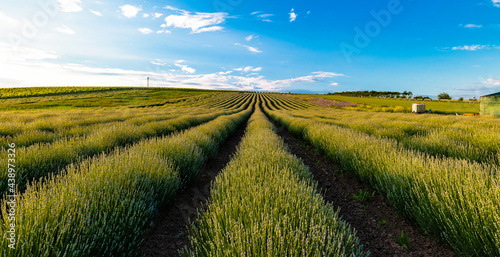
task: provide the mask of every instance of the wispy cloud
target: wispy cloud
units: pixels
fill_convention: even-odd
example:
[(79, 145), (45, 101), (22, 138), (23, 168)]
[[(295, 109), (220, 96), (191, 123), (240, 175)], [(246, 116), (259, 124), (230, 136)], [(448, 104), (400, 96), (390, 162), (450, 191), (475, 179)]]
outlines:
[(167, 6), (164, 7), (164, 9), (175, 11), (182, 14), (185, 14), (190, 13), (186, 11), (172, 6), (167, 5)]
[(83, 10), (81, 6), (81, 0), (55, 0), (59, 3), (59, 7), (60, 11), (65, 12), (79, 12)]
[(140, 28), (137, 30), (143, 34), (150, 34), (154, 32), (149, 28)]
[(229, 14), (220, 12), (214, 13), (205, 13), (197, 12), (193, 13), (170, 6), (166, 6), (165, 9), (166, 9), (178, 12), (181, 15), (170, 15), (165, 18), (165, 23), (163, 27), (171, 27), (189, 29), (191, 30), (191, 33), (195, 33), (210, 32), (219, 31), (225, 28), (221, 26), (216, 26), (225, 22)]
[(153, 16), (155, 18), (159, 18), (164, 15), (161, 13), (154, 13)]
[(236, 43), (233, 45), (245, 47), (247, 50), (253, 53), (261, 53), (263, 52), (258, 49), (257, 48), (245, 45), (238, 43)]
[(40, 60), (56, 59), (59, 58), (59, 55), (55, 53), (31, 48), (16, 46), (11, 45), (6, 43), (0, 42), (0, 54), (2, 61), (11, 62), (23, 62), (28, 61), (28, 62)]
[(456, 46), (451, 48), (451, 50), (456, 50), (471, 51), (475, 51), (484, 49), (488, 49), (491, 47), (487, 45), (465, 45), (463, 46)]
[(275, 80), (267, 78), (258, 74), (263, 67), (246, 66), (236, 69), (240, 72), (225, 69), (207, 74), (196, 74), (197, 70), (189, 66), (185, 60), (177, 60), (172, 64), (176, 69), (166, 68), (170, 65), (161, 59), (149, 60), (148, 63), (157, 67), (156, 71), (146, 71), (115, 68), (102, 68), (70, 63), (60, 63), (56, 61), (60, 56), (56, 53), (25, 47), (15, 47), (6, 43), (0, 43), (0, 55), (5, 65), (0, 70), (0, 86), (8, 87), (12, 85), (21, 86), (77, 86), (100, 85), (104, 84), (112, 86), (145, 86), (147, 77), (151, 77), (151, 85), (186, 88), (246, 90), (255, 91), (279, 91), (295, 84), (320, 82), (330, 84), (336, 82), (331, 79), (343, 75), (338, 73), (319, 71), (300, 77)]
[(118, 7), (121, 9), (122, 15), (128, 18), (132, 18), (136, 17), (139, 12), (143, 10), (141, 9), (143, 8), (130, 5), (127, 5), (129, 4)]
[(255, 11), (257, 12), (252, 12), (251, 15), (256, 17), (258, 19), (265, 22), (271, 22), (273, 21), (269, 18), (274, 16), (274, 14), (263, 13), (262, 11)]
[(12, 29), (21, 26), (22, 22), (9, 16), (4, 13), (0, 11), (0, 28), (7, 29)]
[(233, 69), (236, 71), (240, 71), (245, 73), (254, 72), (258, 72), (262, 71), (262, 67), (259, 67), (255, 68), (252, 66), (248, 66), (246, 67), (237, 68)]
[(290, 14), (289, 12), (289, 16), (290, 22), (291, 22), (295, 21), (297, 17), (297, 15), (294, 10), (294, 8), (292, 8)]
[(496, 7), (500, 7), (500, 0), (492, 0), (493, 5)]
[(166, 66), (166, 63), (163, 62), (159, 59), (155, 59), (157, 60), (151, 61), (151, 64), (159, 66)]
[(461, 26), (463, 26), (465, 28), (482, 28), (483, 26), (484, 25), (472, 24), (464, 24), (466, 25), (461, 24)]
[(496, 87), (499, 86), (500, 86), (500, 80), (495, 79), (491, 78), (487, 78), (489, 79), (485, 79), (482, 83), (482, 84)]
[(495, 93), (500, 91), (500, 79), (496, 79), (492, 77), (487, 78), (481, 77), (480, 76), (478, 84), (476, 82), (474, 86), (461, 87), (452, 90), (452, 93), (466, 97), (471, 98), (475, 96), (476, 97), (490, 94)]
[(72, 29), (65, 25), (62, 26), (55, 29), (55, 30), (61, 33), (65, 34), (72, 35), (76, 34), (76, 32), (72, 30)]
[(330, 78), (346, 76), (343, 74), (331, 72), (317, 71), (312, 73), (315, 77), (320, 78)]
[(294, 78), (280, 81), (283, 83), (289, 84), (300, 83), (307, 83), (322, 82), (326, 82), (323, 80), (330, 78), (340, 77), (345, 76), (344, 74), (329, 72), (319, 71), (317, 72), (312, 72), (311, 75)]
[(159, 30), (155, 33), (160, 34), (171, 34), (171, 31), (164, 29), (163, 30)]
[(245, 38), (246, 41), (250, 41), (259, 37), (260, 36), (256, 36), (255, 34), (251, 34), (253, 35), (250, 35), (246, 37)]
[(176, 66), (180, 68), (181, 68), (181, 70), (187, 73), (192, 74), (196, 72), (196, 69), (192, 68), (187, 65), (185, 65), (181, 64), (185, 62), (185, 60), (178, 60), (173, 64)]
[(88, 10), (94, 14), (94, 15), (99, 16), (103, 16), (101, 12), (95, 11), (91, 9)]

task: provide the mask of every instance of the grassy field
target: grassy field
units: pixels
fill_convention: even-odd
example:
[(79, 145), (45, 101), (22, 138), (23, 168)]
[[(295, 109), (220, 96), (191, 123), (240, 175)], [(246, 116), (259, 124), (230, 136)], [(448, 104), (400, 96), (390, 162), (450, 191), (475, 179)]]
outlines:
[[(437, 236), (447, 243), (461, 256), (498, 256), (500, 252), (500, 243), (498, 223), (500, 219), (500, 169), (498, 165), (499, 147), (495, 139), (500, 125), (498, 119), (488, 118), (400, 114), (383, 113), (370, 120), (373, 114), (331, 109), (327, 111), (322, 108), (294, 111), (267, 107), (266, 111), (270, 116), (296, 135), (304, 138), (323, 152), (330, 158), (362, 180), (372, 185), (381, 194), (385, 196), (398, 211), (402, 215), (416, 224), (427, 233)], [(481, 124), (489, 126), (482, 130)]]
[[(450, 115), (371, 112), (319, 106), (293, 95), (173, 89), (90, 89), (60, 88), (35, 91), (9, 90), (10, 96), (0, 100), (0, 155), (3, 162), (0, 177), (1, 210), (0, 229), (0, 256), (141, 256), (140, 247), (161, 210), (171, 207), (178, 194), (196, 178), (208, 161), (217, 156), (219, 147), (243, 124), (247, 124), (245, 135), (227, 165), (214, 180), (210, 197), (196, 219), (191, 221), (188, 245), (179, 248), (184, 256), (367, 256), (370, 249), (357, 236), (362, 227), (353, 228), (338, 213), (335, 206), (325, 200), (309, 170), (284, 144), (270, 120), (276, 121), (298, 138), (302, 138), (327, 158), (384, 197), (399, 214), (421, 231), (445, 243), (459, 256), (500, 256), (500, 120), (492, 117), (470, 117)], [(433, 103), (444, 112), (456, 112), (461, 105), (467, 113), (478, 104)], [(356, 98), (381, 104), (411, 104), (411, 101)], [(353, 101), (344, 97), (338, 101)], [(16, 195), (14, 208), (12, 195)]]
[(212, 91), (185, 89), (135, 88), (84, 88), (80, 91), (74, 88), (68, 91), (52, 88), (49, 90), (43, 90), (40, 94), (34, 89), (0, 89), (0, 95), (2, 95), (0, 102), (0, 110), (28, 110), (33, 109), (37, 110), (44, 109), (65, 110), (69, 109), (88, 108), (99, 107), (97, 108), (111, 107), (134, 106), (148, 106), (172, 103), (181, 103), (187, 98), (193, 96), (201, 96), (213, 93)]
[(308, 95), (306, 96), (317, 98), (348, 102), (362, 104), (370, 106), (391, 107), (395, 107), (400, 106), (411, 110), (412, 106), (412, 103), (426, 103), (426, 110), (432, 110), (432, 112), (449, 114), (453, 114), (458, 113), (458, 114), (469, 113), (479, 113), (479, 103), (468, 103), (468, 101), (464, 101), (462, 104), (457, 101), (446, 102), (428, 101), (409, 100), (387, 99), (369, 98), (353, 97), (344, 96), (324, 95)]

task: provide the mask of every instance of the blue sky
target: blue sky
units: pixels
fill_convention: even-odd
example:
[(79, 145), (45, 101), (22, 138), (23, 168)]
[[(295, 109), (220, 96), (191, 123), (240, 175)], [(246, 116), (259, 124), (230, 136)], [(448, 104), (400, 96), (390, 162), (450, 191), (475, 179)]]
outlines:
[(448, 92), (455, 98), (462, 96), (468, 98), (500, 91), (500, 0), (480, 0), (447, 2), (422, 0), (346, 1), (318, 1), (204, 0), (125, 1), (89, 0), (5, 0), (0, 10), (0, 87), (39, 86), (146, 86), (146, 77), (151, 77), (151, 86), (185, 87), (211, 89), (321, 93), (354, 90), (372, 90), (411, 91), (416, 95), (436, 96), (439, 92)]

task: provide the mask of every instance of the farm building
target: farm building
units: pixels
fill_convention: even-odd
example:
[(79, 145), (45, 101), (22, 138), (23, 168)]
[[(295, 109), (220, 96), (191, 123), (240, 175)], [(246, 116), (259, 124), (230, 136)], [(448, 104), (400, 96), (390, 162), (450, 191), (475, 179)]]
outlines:
[(413, 103), (412, 106), (412, 113), (424, 113), (425, 111), (425, 104), (421, 103)]
[(500, 117), (500, 92), (498, 93), (492, 94), (480, 97), (480, 115), (483, 116), (495, 116)]

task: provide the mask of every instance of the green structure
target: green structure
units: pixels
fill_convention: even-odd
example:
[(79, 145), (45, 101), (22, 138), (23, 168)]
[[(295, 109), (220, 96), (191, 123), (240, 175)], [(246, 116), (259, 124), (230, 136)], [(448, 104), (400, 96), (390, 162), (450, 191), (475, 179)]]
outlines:
[(480, 115), (483, 116), (493, 116), (500, 117), (500, 92), (498, 93), (492, 94), (480, 97)]

